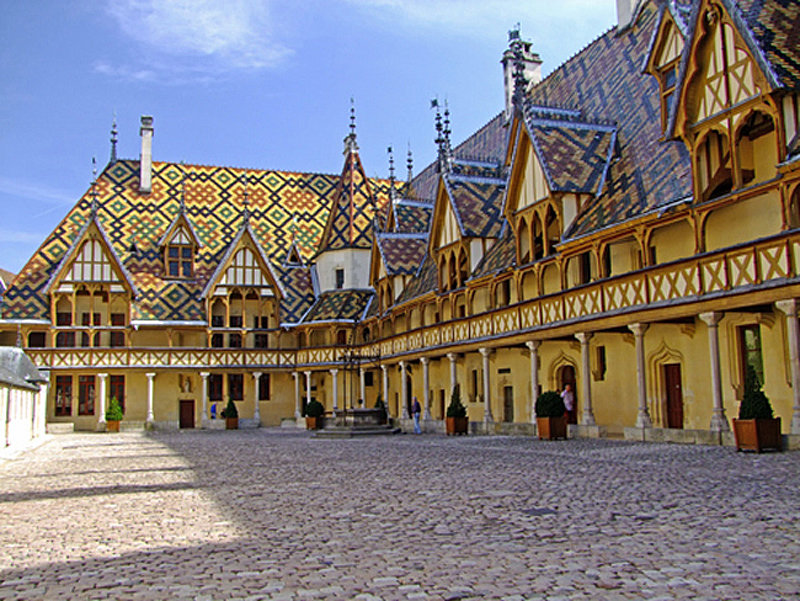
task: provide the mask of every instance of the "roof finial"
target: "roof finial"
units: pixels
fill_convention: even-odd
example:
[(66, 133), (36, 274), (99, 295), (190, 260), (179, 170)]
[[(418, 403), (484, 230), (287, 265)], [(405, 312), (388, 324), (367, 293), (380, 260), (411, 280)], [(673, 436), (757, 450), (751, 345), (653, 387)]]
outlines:
[(520, 36), (520, 24), (517, 23), (515, 29), (509, 32), (509, 37), (510, 47), (513, 53), (514, 69), (513, 76), (514, 86), (512, 98), (512, 104), (517, 110), (522, 111), (527, 83), (525, 76), (525, 68), (523, 50), (523, 43)]
[(93, 167), (92, 174), (93, 172), (93, 177), (91, 185), (91, 199), (92, 197), (90, 208), (90, 219), (95, 219), (97, 215), (98, 208), (97, 195), (97, 176), (96, 159), (93, 155), (92, 162)]
[(117, 161), (117, 137), (116, 110), (114, 110), (112, 124), (111, 132), (111, 136), (110, 140), (111, 144), (110, 163), (112, 164)]
[(407, 161), (407, 182), (410, 184), (413, 178), (413, 159), (410, 141), (408, 142)]
[(245, 224), (249, 224), (249, 218), (250, 216), (249, 205), (248, 186), (249, 176), (247, 171), (245, 168), (243, 177), (244, 179), (243, 206), (243, 216)]
[(345, 147), (344, 150), (344, 154), (347, 155), (358, 151), (358, 146), (356, 142), (356, 123), (354, 101), (353, 96), (350, 99), (351, 104), (350, 113), (350, 134), (345, 138), (344, 143)]
[(451, 157), (451, 151), (450, 136), (451, 132), (450, 125), (450, 119), (449, 106), (447, 100), (445, 100), (444, 125), (443, 133), (444, 133), (445, 150), (447, 155), (448, 161)]
[(438, 98), (431, 100), (431, 108), (436, 108), (436, 115), (435, 119), (437, 135), (436, 139), (434, 140), (438, 147), (438, 153), (437, 172), (441, 173), (445, 173), (449, 171), (450, 154), (449, 147), (449, 136), (450, 132), (449, 125), (449, 109), (446, 105), (444, 126), (443, 123)]
[(389, 158), (389, 178), (390, 182), (389, 195), (391, 200), (395, 200), (394, 199), (396, 195), (395, 180), (395, 172), (393, 150), (392, 146), (387, 147), (387, 151)]

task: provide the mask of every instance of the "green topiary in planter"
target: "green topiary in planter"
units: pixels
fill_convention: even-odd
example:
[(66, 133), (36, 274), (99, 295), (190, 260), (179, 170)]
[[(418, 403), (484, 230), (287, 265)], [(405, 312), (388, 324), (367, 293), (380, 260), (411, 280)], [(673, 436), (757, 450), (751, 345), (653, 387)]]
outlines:
[(536, 418), (545, 418), (549, 417), (556, 418), (564, 416), (566, 409), (561, 395), (554, 391), (545, 391), (538, 398), (535, 405)]
[(121, 407), (116, 397), (112, 397), (109, 403), (109, 405), (106, 411), (105, 416), (106, 421), (121, 421), (123, 418), (123, 412)]
[(747, 365), (744, 396), (739, 409), (739, 420), (752, 419), (773, 419), (773, 411), (769, 400), (763, 391), (756, 372), (752, 365)]
[(236, 406), (233, 400), (231, 398), (222, 413), (222, 417), (227, 419), (232, 418), (238, 418), (238, 411)]
[(460, 386), (455, 386), (452, 393), (450, 402), (446, 411), (446, 417), (455, 418), (464, 418), (467, 414), (467, 410), (460, 400)]
[(313, 398), (306, 406), (305, 411), (305, 417), (318, 418), (323, 416), (325, 411), (323, 406), (320, 402)]

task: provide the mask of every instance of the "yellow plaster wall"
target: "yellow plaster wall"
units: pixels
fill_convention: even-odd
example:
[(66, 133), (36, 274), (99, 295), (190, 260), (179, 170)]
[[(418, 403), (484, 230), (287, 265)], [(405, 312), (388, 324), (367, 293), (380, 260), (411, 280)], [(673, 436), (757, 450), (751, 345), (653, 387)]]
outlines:
[(780, 198), (777, 190), (770, 190), (763, 195), (736, 203), (716, 210), (708, 217), (705, 228), (706, 250), (711, 251), (759, 238), (779, 233), (782, 227)]
[(680, 221), (655, 229), (652, 234), (650, 239), (650, 243), (656, 250), (656, 257), (657, 263), (664, 263), (689, 257), (693, 255), (695, 243), (694, 238), (694, 230), (688, 221)]

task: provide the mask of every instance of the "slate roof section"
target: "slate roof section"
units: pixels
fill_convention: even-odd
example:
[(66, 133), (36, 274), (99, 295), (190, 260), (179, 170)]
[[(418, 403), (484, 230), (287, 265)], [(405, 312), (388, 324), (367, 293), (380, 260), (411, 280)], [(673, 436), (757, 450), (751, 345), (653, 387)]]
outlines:
[[(153, 162), (152, 191), (148, 196), (138, 191), (139, 161), (121, 159), (107, 166), (97, 179), (98, 220), (115, 252), (140, 292), (133, 304), (131, 319), (138, 321), (205, 321), (207, 317), (201, 293), (241, 226), (243, 218), (243, 168), (182, 165), (177, 163)], [(308, 261), (318, 249), (340, 179), (333, 175), (247, 169), (251, 229), (273, 269), (279, 274), (287, 295), (280, 304), (284, 320), (295, 323), (310, 306), (308, 299), (310, 276), (280, 267), (293, 240), (304, 260)], [(91, 195), (88, 189), (28, 262), (4, 298), (2, 319), (50, 321), (49, 301), (43, 289), (90, 216)], [(164, 278), (163, 252), (158, 242), (179, 211), (184, 170), (186, 174), (185, 212), (203, 246), (196, 253), (194, 279), (178, 280)], [(372, 179), (369, 183), (379, 208), (388, 204), (389, 181)]]
[(579, 215), (565, 238), (578, 237), (637, 216), (658, 206), (692, 196), (692, 183), (689, 154), (681, 142), (661, 142), (660, 100), (658, 84), (653, 77), (641, 71), (659, 15), (658, 7), (652, 2), (643, 5), (636, 25), (616, 36), (616, 29), (609, 30), (531, 89), (530, 100), (534, 105), (579, 108), (583, 120), (593, 123), (616, 123), (620, 154), (607, 169), (606, 184), (597, 197)]
[(437, 267), (431, 256), (426, 254), (422, 264), (416, 274), (410, 281), (398, 298), (396, 304), (398, 305), (422, 296), (430, 292), (435, 292), (438, 288), (438, 278)]
[(309, 311), (302, 319), (302, 323), (307, 324), (317, 322), (344, 321), (362, 321), (374, 294), (372, 290), (343, 289), (324, 292), (318, 297)]
[(418, 270), (425, 256), (428, 243), (426, 234), (412, 234), (380, 233), (377, 239), (378, 249), (388, 276), (401, 275), (414, 275)]
[(35, 391), (39, 391), (39, 385), (48, 381), (38, 370), (22, 349), (15, 347), (0, 347), (0, 382), (11, 386)]

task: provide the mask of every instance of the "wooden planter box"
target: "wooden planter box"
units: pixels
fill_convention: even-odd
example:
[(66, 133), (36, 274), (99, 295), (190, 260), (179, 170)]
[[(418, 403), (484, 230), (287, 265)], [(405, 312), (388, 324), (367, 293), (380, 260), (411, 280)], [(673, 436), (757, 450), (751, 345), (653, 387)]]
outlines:
[(566, 416), (553, 418), (553, 417), (542, 418), (536, 417), (538, 435), (541, 440), (567, 439), (567, 420)]
[(752, 450), (758, 453), (766, 449), (782, 451), (781, 422), (780, 417), (772, 419), (755, 419), (745, 420), (733, 419), (735, 439), (736, 439), (737, 451), (748, 450)]
[(446, 431), (447, 435), (466, 435), (468, 432), (468, 417), (446, 417)]
[(323, 417), (310, 417), (306, 416), (306, 424), (307, 430), (315, 430), (322, 429), (323, 423)]
[(230, 430), (231, 429), (238, 429), (238, 417), (234, 418), (225, 418), (226, 422), (226, 429)]
[(118, 420), (110, 420), (106, 422), (106, 431), (109, 432), (119, 432), (120, 430), (120, 421)]

